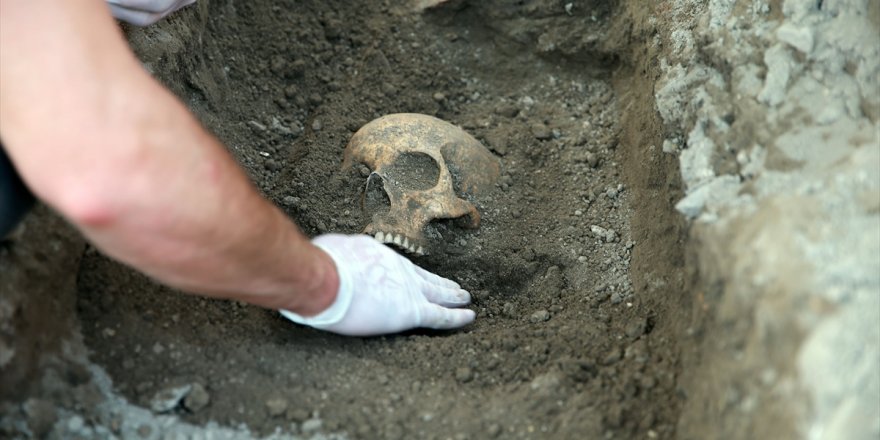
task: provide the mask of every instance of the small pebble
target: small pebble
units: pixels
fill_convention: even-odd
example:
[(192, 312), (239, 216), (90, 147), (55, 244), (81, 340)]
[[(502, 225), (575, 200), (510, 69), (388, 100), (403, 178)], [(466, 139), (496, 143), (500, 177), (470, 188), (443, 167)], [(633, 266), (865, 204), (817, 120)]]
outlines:
[(552, 132), (545, 124), (539, 123), (531, 125), (531, 131), (534, 137), (539, 140), (546, 140), (552, 138)]
[(583, 215), (583, 211), (581, 210), (575, 210), (574, 213), (575, 216), (581, 216)]
[(289, 408), (286, 412), (286, 416), (287, 420), (295, 422), (301, 422), (305, 421), (309, 419), (309, 413), (305, 410), (301, 408)]
[(643, 318), (636, 318), (627, 324), (625, 329), (625, 333), (631, 338), (636, 338), (642, 335), (645, 331), (647, 326), (647, 321)]
[(252, 127), (252, 128), (258, 131), (264, 131), (268, 128), (266, 126), (254, 120), (252, 120), (247, 123)]
[(393, 96), (397, 94), (397, 88), (392, 84), (388, 82), (386, 82), (382, 84), (381, 89), (383, 94), (387, 96)]
[(495, 113), (501, 116), (512, 118), (516, 116), (519, 112), (519, 109), (515, 105), (511, 104), (502, 104), (495, 108)]
[(186, 408), (193, 412), (197, 412), (205, 408), (210, 402), (210, 395), (201, 383), (194, 383), (190, 392), (184, 399), (183, 403)]
[(492, 423), (487, 429), (487, 434), (491, 437), (498, 437), (500, 434), (502, 430), (500, 425), (496, 423)]
[(314, 119), (312, 123), (312, 130), (318, 132), (316, 131), (321, 131), (323, 127), (323, 124), (320, 119)]
[(444, 94), (441, 92), (437, 92), (433, 94), (433, 99), (438, 102), (441, 102), (445, 100), (446, 98), (445, 94)]
[(579, 262), (583, 263), (587, 262), (588, 258), (585, 256), (579, 256), (578, 259)]
[(461, 367), (456, 370), (455, 375), (456, 380), (462, 383), (467, 383), (473, 379), (473, 372), (471, 368), (467, 367)]
[(272, 398), (266, 401), (265, 404), (268, 412), (271, 417), (277, 417), (285, 413), (288, 407), (288, 402), (285, 398), (277, 397), (276, 398)]
[(511, 303), (509, 302), (505, 302), (502, 308), (502, 314), (506, 317), (510, 318), (514, 318), (516, 315), (516, 311), (515, 306)]
[(183, 386), (166, 388), (156, 393), (150, 401), (150, 408), (157, 413), (164, 413), (169, 412), (177, 408), (181, 401), (190, 393), (192, 386), (190, 385), (185, 385)]
[(264, 166), (267, 170), (272, 171), (277, 171), (281, 169), (281, 165), (276, 161), (273, 159), (268, 159), (264, 164)]
[(607, 354), (603, 360), (603, 364), (607, 366), (608, 365), (612, 365), (618, 362), (622, 357), (622, 353), (620, 349), (614, 348)]
[(320, 419), (309, 419), (302, 423), (301, 429), (303, 433), (313, 433), (320, 430), (323, 425), (323, 421)]
[(549, 311), (541, 309), (535, 312), (529, 318), (532, 323), (537, 323), (544, 322), (550, 319), (550, 315)]

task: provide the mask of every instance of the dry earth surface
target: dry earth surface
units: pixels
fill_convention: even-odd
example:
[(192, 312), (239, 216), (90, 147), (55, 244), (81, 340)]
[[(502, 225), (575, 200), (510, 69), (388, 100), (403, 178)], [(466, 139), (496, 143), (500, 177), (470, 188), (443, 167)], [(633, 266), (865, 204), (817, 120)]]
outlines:
[(478, 320), (464, 330), (349, 339), (299, 327), (269, 311), (234, 302), (198, 298), (162, 286), (97, 252), (45, 207), (32, 214), (15, 237), (0, 244), (0, 434), (16, 438), (343, 438), (362, 439), (603, 438), (875, 438), (880, 432), (880, 303), (880, 167), (878, 74), (880, 7), (869, 1), (529, 1), (365, 2), (352, 9), (350, 1), (201, 1), (151, 28), (124, 30), (145, 67), (184, 101), (240, 162), (261, 192), (277, 204), (310, 236), (331, 232), (359, 233), (371, 218), (360, 206), (365, 172), (341, 173), (342, 152), (354, 131), (384, 113), (427, 113), (460, 126), (487, 146), (503, 164), (500, 182), (474, 201), (483, 215), (480, 229), (461, 229), (453, 220), (430, 223), (431, 254), (413, 262), (460, 283), (473, 294)]

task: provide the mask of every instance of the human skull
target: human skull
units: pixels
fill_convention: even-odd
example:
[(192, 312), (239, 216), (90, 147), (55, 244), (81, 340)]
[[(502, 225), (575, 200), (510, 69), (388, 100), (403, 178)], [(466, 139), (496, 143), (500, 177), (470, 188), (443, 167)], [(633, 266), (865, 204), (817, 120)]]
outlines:
[[(364, 192), (364, 207), (372, 217), (364, 232), (375, 237), (380, 242), (392, 244), (414, 255), (426, 255), (430, 246), (424, 235), (424, 226), (436, 219), (460, 219), (463, 226), (473, 228), (479, 227), (480, 215), (476, 208), (467, 198), (472, 198), (494, 183), (500, 173), (500, 163), (481, 143), (458, 127), (434, 117), (420, 114), (390, 114), (369, 122), (355, 133), (348, 144), (344, 154), (343, 171), (362, 164), (370, 169)], [(377, 193), (382, 197), (388, 197), (380, 204), (383, 209), (370, 209), (370, 201)]]

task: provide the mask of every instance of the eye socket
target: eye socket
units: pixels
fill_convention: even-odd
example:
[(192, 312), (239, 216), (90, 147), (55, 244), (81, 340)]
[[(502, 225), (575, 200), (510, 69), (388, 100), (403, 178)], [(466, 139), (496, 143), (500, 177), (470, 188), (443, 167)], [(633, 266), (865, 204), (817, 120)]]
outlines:
[(401, 189), (422, 191), (433, 188), (437, 185), (440, 174), (440, 167), (432, 157), (424, 153), (412, 152), (406, 152), (398, 155), (392, 164), (384, 169), (383, 172), (389, 183)]

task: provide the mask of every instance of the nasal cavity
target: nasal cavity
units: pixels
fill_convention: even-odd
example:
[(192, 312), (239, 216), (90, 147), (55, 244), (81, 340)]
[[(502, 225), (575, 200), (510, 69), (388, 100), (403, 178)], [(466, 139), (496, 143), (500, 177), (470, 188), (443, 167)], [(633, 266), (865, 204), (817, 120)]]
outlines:
[(440, 166), (432, 157), (424, 153), (412, 152), (406, 152), (398, 155), (391, 165), (384, 170), (384, 174), (388, 179), (390, 184), (404, 191), (423, 191), (433, 188), (437, 185), (440, 174)]
[(384, 188), (384, 183), (382, 178), (376, 173), (371, 173), (368, 177), (364, 193), (363, 206), (365, 211), (373, 215), (387, 213), (390, 209), (391, 204), (389, 197)]

